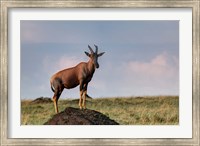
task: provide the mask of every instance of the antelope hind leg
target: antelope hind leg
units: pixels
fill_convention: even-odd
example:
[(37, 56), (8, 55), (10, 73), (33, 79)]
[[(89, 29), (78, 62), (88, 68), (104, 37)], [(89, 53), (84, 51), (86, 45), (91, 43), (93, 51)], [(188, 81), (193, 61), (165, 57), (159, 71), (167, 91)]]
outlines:
[(55, 109), (55, 112), (58, 113), (59, 112), (58, 107), (58, 100), (63, 90), (62, 88), (59, 93), (57, 90), (54, 94), (53, 100)]
[(54, 106), (56, 114), (59, 112), (58, 109), (58, 105), (57, 104), (58, 100), (56, 96), (53, 97)]

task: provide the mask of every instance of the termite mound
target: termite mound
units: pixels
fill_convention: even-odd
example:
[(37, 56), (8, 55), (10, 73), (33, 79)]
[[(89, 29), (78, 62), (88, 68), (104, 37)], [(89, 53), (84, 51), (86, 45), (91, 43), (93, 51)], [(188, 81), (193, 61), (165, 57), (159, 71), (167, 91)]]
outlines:
[(115, 121), (110, 119), (110, 118), (103, 114), (97, 111), (88, 109), (81, 110), (77, 108), (67, 107), (65, 110), (55, 115), (45, 123), (43, 124), (46, 125), (120, 125)]

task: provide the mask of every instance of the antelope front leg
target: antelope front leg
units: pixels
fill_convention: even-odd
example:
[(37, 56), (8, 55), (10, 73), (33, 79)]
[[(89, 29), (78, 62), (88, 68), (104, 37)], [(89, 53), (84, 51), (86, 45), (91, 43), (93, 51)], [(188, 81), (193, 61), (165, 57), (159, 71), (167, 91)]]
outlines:
[(82, 100), (83, 92), (83, 84), (81, 82), (80, 87), (80, 93), (79, 106), (81, 110), (82, 108), (82, 104), (83, 98)]
[(87, 88), (88, 84), (85, 84), (84, 86), (83, 97), (83, 101), (82, 106), (85, 110), (86, 108), (86, 102), (87, 92)]
[(80, 95), (79, 104), (80, 109), (82, 109), (82, 105), (83, 99), (82, 100), (83, 91), (80, 91)]

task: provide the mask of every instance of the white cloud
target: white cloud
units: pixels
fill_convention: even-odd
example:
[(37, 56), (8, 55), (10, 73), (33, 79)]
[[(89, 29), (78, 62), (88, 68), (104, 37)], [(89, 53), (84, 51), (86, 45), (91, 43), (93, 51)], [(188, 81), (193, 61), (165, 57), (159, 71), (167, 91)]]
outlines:
[(61, 70), (75, 66), (79, 63), (83, 61), (80, 60), (82, 59), (74, 56), (70, 56), (64, 55), (60, 57), (56, 60), (55, 58), (48, 56), (45, 57), (43, 61), (43, 64), (45, 72), (49, 74), (50, 75), (52, 75), (57, 72)]
[[(161, 77), (166, 78), (170, 78), (177, 74), (178, 67), (178, 60), (175, 56), (171, 56), (169, 55), (165, 52), (162, 52), (164, 53), (158, 55), (153, 58), (148, 62), (134, 61), (129, 62), (126, 67), (126, 69), (132, 73), (134, 73), (141, 77), (147, 76), (153, 78), (159, 78)], [(170, 63), (172, 62), (173, 64)]]
[(179, 92), (179, 73), (178, 58), (174, 56), (170, 56), (168, 53), (164, 52), (160, 54), (159, 54), (148, 61), (131, 61), (125, 64), (125, 62), (121, 68), (122, 72), (122, 73), (120, 77), (121, 81), (121, 85), (127, 86), (126, 87), (126, 93), (129, 93), (135, 95), (159, 95), (167, 94), (171, 95), (178, 94)]
[(80, 61), (77, 57), (69, 57), (63, 56), (58, 60), (59, 61), (54, 64), (57, 66), (58, 69), (60, 69), (72, 67), (78, 64)]

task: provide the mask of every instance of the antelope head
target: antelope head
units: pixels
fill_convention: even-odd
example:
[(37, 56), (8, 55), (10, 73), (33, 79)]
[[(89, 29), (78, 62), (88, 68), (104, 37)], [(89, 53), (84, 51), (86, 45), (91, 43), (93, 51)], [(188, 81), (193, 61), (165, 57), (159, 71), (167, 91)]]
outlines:
[(95, 68), (99, 68), (98, 59), (98, 57), (102, 56), (105, 52), (99, 53), (98, 52), (98, 46), (94, 45), (96, 49), (95, 53), (92, 48), (88, 45), (88, 47), (90, 51), (90, 53), (86, 52), (85, 53), (91, 60), (95, 67)]

